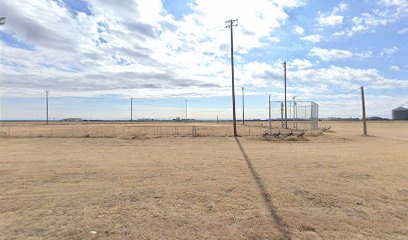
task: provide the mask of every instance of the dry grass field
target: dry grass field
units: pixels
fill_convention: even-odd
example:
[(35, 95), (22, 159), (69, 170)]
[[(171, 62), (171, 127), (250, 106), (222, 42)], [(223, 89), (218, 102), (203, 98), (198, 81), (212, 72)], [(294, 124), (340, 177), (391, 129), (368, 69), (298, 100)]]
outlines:
[(362, 136), (361, 122), (328, 122), (320, 124), (331, 126), (333, 131), (317, 137), (307, 137), (307, 141), (266, 141), (262, 137), (252, 136), (238, 138), (228, 137), (148, 137), (132, 139), (108, 138), (0, 138), (0, 239), (408, 239), (408, 122), (369, 122), (369, 137)]

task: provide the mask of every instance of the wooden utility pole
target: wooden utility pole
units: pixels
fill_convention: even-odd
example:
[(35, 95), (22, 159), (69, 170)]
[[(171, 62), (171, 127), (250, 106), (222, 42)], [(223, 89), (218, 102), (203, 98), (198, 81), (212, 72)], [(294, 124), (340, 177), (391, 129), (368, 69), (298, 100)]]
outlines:
[(48, 98), (49, 90), (45, 90), (46, 96), (46, 123), (48, 126), (49, 122), (49, 111), (48, 102)]
[(131, 117), (130, 115), (131, 119), (130, 117), (130, 122), (133, 123), (133, 98), (130, 98), (131, 102), (131, 110), (130, 108), (131, 112)]
[(186, 124), (188, 121), (188, 111), (187, 113), (188, 109), (187, 111), (188, 107), (188, 101), (186, 98), (185, 103), (185, 114)]
[(287, 123), (287, 98), (286, 93), (287, 95), (286, 85), (287, 87), (286, 78), (286, 60), (283, 64), (284, 70), (284, 97), (285, 107), (284, 105), (285, 109), (285, 126), (286, 130), (288, 128)]
[(272, 134), (271, 118), (271, 105), (270, 94), (269, 96), (269, 100), (268, 103), (269, 101), (268, 107), (269, 105), (269, 134)]
[(244, 96), (245, 98), (244, 91), (244, 87), (242, 87), (242, 122), (244, 126), (245, 122), (245, 107)]
[(234, 136), (237, 137), (236, 119), (235, 102), (235, 94), (234, 75), (234, 70), (233, 51), (233, 27), (236, 27), (238, 24), (238, 19), (231, 19), (226, 21), (225, 20), (226, 26), (226, 28), (230, 28), (231, 38), (231, 61), (232, 79), (232, 91), (233, 109), (233, 122)]
[(361, 86), (361, 90), (362, 106), (362, 113), (363, 127), (364, 135), (366, 136), (368, 135), (367, 130), (366, 116), (365, 101), (364, 88), (365, 87)]

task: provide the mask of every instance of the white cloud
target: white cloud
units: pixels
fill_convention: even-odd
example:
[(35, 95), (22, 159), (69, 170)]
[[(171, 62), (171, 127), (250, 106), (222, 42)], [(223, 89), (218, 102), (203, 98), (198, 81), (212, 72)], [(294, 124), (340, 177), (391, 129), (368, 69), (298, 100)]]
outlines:
[(395, 46), (394, 46), (390, 48), (383, 48), (380, 53), (381, 56), (389, 56), (394, 54), (399, 51), (399, 48)]
[(341, 35), (348, 36), (352, 36), (357, 33), (362, 32), (375, 32), (376, 28), (383, 27), (396, 22), (404, 17), (408, 16), (408, 1), (404, 0), (380, 0), (377, 4), (379, 8), (374, 9), (369, 12), (363, 12), (360, 16), (352, 18), (352, 26), (343, 31), (343, 34), (340, 32), (334, 35), (340, 36)]
[(323, 60), (324, 61), (328, 61), (345, 60), (353, 58), (358, 59), (362, 59), (369, 58), (373, 55), (372, 51), (361, 52), (355, 51), (352, 52), (347, 50), (333, 49), (326, 49), (314, 47), (310, 51), (309, 55), (317, 57)]
[(304, 33), (304, 29), (301, 27), (297, 25), (294, 27), (294, 32), (300, 35), (303, 35)]
[(399, 67), (394, 65), (395, 66), (391, 66), (390, 69), (390, 70), (395, 71), (400, 71), (400, 68)]
[(408, 28), (404, 28), (399, 31), (398, 30), (398, 34), (403, 35), (408, 33)]
[(340, 15), (329, 15), (327, 16), (320, 16), (318, 20), (319, 24), (322, 26), (333, 26), (338, 25), (343, 23), (343, 21), (344, 17)]
[(165, 11), (161, 0), (139, 0), (115, 1), (89, 0), (92, 16), (82, 13), (72, 14), (65, 6), (54, 1), (37, 1), (27, 4), (17, 1), (0, 1), (0, 8), (8, 13), (8, 21), (4, 31), (33, 46), (33, 50), (25, 50), (12, 47), (0, 42), (3, 56), (8, 61), (7, 65), (2, 64), (1, 82), (3, 89), (27, 92), (34, 89), (40, 91), (46, 88), (64, 95), (89, 93), (91, 95), (107, 93), (112, 94), (145, 96), (153, 94), (193, 92), (200, 88), (222, 88), (228, 86), (230, 76), (228, 59), (229, 55), (229, 33), (224, 24), (226, 11), (231, 18), (239, 17), (239, 25), (234, 30), (235, 42), (234, 46), (237, 53), (244, 54), (255, 48), (260, 48), (279, 40), (272, 32), (277, 29), (289, 18), (285, 9), (305, 4), (300, 0), (281, 1), (255, 0), (251, 2), (228, 0), (220, 2), (215, 0), (193, 1), (192, 12), (179, 21)]
[(348, 5), (346, 3), (342, 2), (343, 3), (339, 3), (333, 10), (332, 13), (335, 14), (337, 13), (346, 11), (348, 9)]
[(309, 54), (312, 56), (318, 57), (324, 61), (347, 60), (353, 57), (353, 53), (349, 51), (345, 50), (333, 49), (324, 49), (315, 47), (311, 49)]
[[(404, 80), (386, 78), (376, 69), (365, 69), (346, 67), (331, 66), (326, 68), (312, 68), (308, 67), (302, 68), (296, 67), (295, 60), (288, 62), (288, 68), (291, 70), (287, 73), (292, 87), (299, 87), (299, 91), (303, 87), (307, 88), (308, 86), (312, 87), (321, 84), (341, 92), (341, 89), (354, 89), (358, 87), (362, 84), (368, 88), (375, 88), (379, 89), (390, 88), (408, 88), (408, 81)], [(245, 76), (244, 79), (252, 79), (245, 84), (249, 84), (255, 81), (255, 85), (263, 87), (282, 87), (282, 67), (280, 62), (271, 64), (256, 62), (250, 62), (245, 69), (241, 69), (240, 76)], [(326, 95), (314, 87), (314, 92), (317, 94)], [(299, 59), (298, 62), (307, 63), (306, 61)]]
[(329, 13), (321, 14), (319, 11), (319, 16), (317, 20), (320, 25), (323, 26), (332, 26), (339, 25), (343, 23), (344, 18), (341, 14), (340, 16), (339, 13), (346, 11), (348, 7), (348, 5), (344, 3), (341, 3), (339, 4), (333, 8), (333, 10)]
[(304, 69), (311, 68), (314, 64), (309, 61), (310, 60), (304, 59), (296, 59), (292, 60), (289, 64), (289, 66), (293, 66), (295, 68), (300, 69)]
[(354, 52), (353, 55), (358, 58), (361, 59), (369, 58), (373, 56), (373, 52), (371, 51), (367, 51), (365, 52)]
[(302, 40), (312, 43), (317, 43), (321, 41), (322, 37), (319, 35), (308, 35), (306, 36), (301, 38)]

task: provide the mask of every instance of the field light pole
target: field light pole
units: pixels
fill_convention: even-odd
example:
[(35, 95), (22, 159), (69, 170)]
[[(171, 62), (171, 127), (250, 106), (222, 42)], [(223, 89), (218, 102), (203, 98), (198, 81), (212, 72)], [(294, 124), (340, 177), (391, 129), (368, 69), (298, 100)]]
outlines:
[(48, 100), (49, 90), (45, 90), (46, 98), (46, 123), (48, 126), (49, 122), (49, 113)]
[(286, 60), (283, 64), (284, 70), (284, 94), (285, 110), (285, 126), (286, 130), (288, 128), (287, 123), (287, 98), (286, 93), (287, 95), (286, 84), (287, 86), (286, 81)]
[(234, 136), (237, 137), (236, 120), (235, 101), (235, 95), (234, 76), (234, 70), (233, 51), (233, 27), (237, 27), (238, 25), (238, 19), (232, 19), (225, 21), (226, 24), (226, 28), (230, 28), (231, 36), (231, 60), (232, 78), (232, 91), (233, 109), (233, 122), (234, 132)]
[(368, 135), (367, 133), (367, 129), (366, 116), (365, 101), (364, 88), (365, 87), (361, 86), (361, 90), (362, 106), (362, 113), (363, 123), (363, 127), (364, 135), (366, 136)]
[[(6, 21), (6, 18), (4, 17), (0, 17), (0, 25), (4, 25)], [(2, 118), (2, 116), (0, 112), (0, 121)], [(1, 98), (0, 100), (0, 109), (1, 107)]]

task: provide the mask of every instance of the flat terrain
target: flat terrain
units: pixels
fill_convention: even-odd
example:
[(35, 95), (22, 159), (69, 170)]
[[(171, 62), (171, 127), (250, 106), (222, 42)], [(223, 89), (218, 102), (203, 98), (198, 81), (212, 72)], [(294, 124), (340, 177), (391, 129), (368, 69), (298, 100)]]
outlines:
[(250, 136), (236, 139), (232, 137), (179, 137), (143, 138), (128, 140), (117, 138), (0, 138), (0, 239), (408, 239), (408, 122), (383, 122), (369, 123), (369, 137), (361, 136), (361, 122), (328, 122), (320, 124), (331, 126), (333, 131), (318, 137), (308, 137), (308, 141), (283, 142), (279, 141), (267, 141), (260, 137)]

